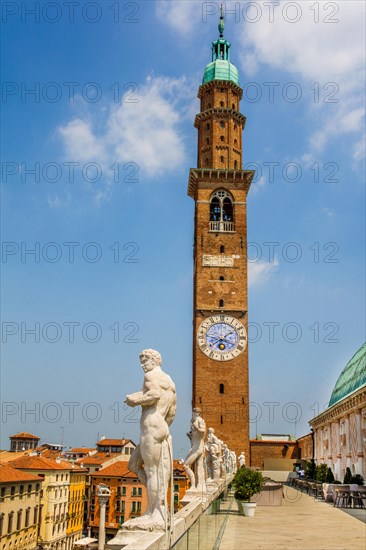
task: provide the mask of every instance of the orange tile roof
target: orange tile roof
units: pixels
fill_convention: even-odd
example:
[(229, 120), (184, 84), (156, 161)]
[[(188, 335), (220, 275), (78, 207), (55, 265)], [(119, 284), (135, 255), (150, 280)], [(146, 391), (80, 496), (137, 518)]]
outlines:
[(114, 457), (123, 456), (119, 453), (113, 453), (99, 452), (91, 456), (83, 458), (79, 458), (76, 462), (84, 465), (100, 465)]
[(27, 473), (28, 472), (23, 472), (13, 467), (8, 464), (0, 464), (0, 483), (9, 483), (21, 481), (40, 481), (40, 477)]
[(21, 432), (19, 433), (18, 433), (9, 437), (11, 439), (27, 439), (40, 440), (40, 437), (34, 435), (26, 432)]
[(31, 456), (23, 456), (10, 462), (10, 465), (16, 468), (22, 469), (41, 470), (72, 470), (71, 464), (64, 462), (58, 462), (54, 460), (49, 459), (42, 456)]
[(102, 439), (95, 444), (99, 446), (105, 445), (110, 446), (123, 446), (130, 441), (127, 439)]
[(71, 468), (70, 472), (71, 474), (78, 473), (88, 473), (88, 469), (87, 468), (75, 467), (73, 468)]
[(92, 474), (92, 476), (101, 477), (124, 477), (137, 478), (136, 474), (130, 471), (128, 467), (128, 462), (124, 461), (119, 461), (99, 471)]
[(25, 451), (15, 452), (5, 450), (1, 450), (0, 453), (0, 462), (8, 462), (13, 460), (22, 456), (28, 456), (29, 453)]
[(88, 454), (89, 452), (96, 451), (96, 448), (87, 448), (83, 447), (81, 448), (75, 448), (68, 450), (70, 451), (65, 451), (65, 454), (76, 453), (74, 454), (80, 453), (84, 453)]

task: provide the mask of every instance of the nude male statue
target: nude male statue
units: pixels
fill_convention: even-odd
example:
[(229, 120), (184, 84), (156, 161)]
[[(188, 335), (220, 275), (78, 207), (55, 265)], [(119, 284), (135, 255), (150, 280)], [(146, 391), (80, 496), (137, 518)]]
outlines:
[(206, 444), (207, 455), (206, 462), (209, 478), (217, 481), (220, 477), (222, 460), (221, 456), (222, 452), (222, 440), (218, 439), (214, 432), (214, 428), (208, 428), (208, 436)]
[(150, 530), (166, 528), (167, 517), (166, 496), (172, 470), (172, 447), (169, 427), (173, 421), (176, 413), (176, 392), (175, 385), (169, 375), (163, 372), (161, 368), (162, 361), (160, 353), (154, 350), (143, 350), (140, 355), (141, 366), (145, 373), (142, 390), (126, 396), (125, 403), (131, 407), (142, 406), (142, 412), (140, 422), (140, 441), (130, 458), (129, 469), (137, 474), (140, 480), (147, 488), (147, 511), (140, 517), (129, 520), (123, 525), (123, 529), (143, 529)]
[[(203, 454), (205, 449), (204, 440), (206, 432), (206, 426), (205, 421), (200, 417), (201, 409), (195, 407), (192, 412), (192, 418), (190, 427), (191, 431), (187, 434), (191, 441), (191, 448), (183, 464), (183, 466), (191, 482), (191, 489), (201, 489), (204, 482), (204, 461)], [(195, 463), (196, 475), (194, 473), (191, 468)]]

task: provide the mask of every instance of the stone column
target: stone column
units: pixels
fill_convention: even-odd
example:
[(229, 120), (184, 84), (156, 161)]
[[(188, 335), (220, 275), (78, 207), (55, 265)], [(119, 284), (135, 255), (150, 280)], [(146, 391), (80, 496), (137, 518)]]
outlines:
[(364, 475), (363, 474), (364, 461), (363, 444), (362, 425), (362, 421), (361, 410), (357, 410), (355, 414), (356, 422), (357, 449), (357, 462), (355, 465), (356, 474)]
[(351, 462), (350, 441), (350, 432), (349, 417), (348, 413), (345, 417), (344, 422), (345, 444), (346, 442), (346, 469), (348, 466), (351, 470)]
[(106, 506), (110, 497), (110, 490), (102, 484), (98, 486), (98, 494), (100, 509), (99, 537), (98, 538), (98, 550), (104, 550), (105, 546), (105, 524), (106, 510)]
[(334, 473), (335, 479), (340, 480), (341, 478), (341, 431), (340, 420), (338, 420), (336, 424), (336, 454), (337, 452), (336, 458), (335, 469)]
[(332, 470), (333, 469), (333, 465), (332, 446), (332, 422), (330, 422), (328, 426), (328, 468), (329, 466)]

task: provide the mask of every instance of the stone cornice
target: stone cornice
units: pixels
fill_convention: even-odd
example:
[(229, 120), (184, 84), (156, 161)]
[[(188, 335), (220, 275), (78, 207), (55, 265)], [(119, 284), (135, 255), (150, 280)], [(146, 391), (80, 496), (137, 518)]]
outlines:
[(209, 82), (201, 85), (198, 90), (198, 96), (196, 97), (201, 98), (204, 93), (209, 89), (218, 88), (222, 88), (229, 87), (233, 89), (239, 96), (240, 101), (242, 98), (243, 93), (243, 89), (238, 85), (231, 81), (227, 80), (213, 80)]
[(196, 193), (198, 188), (209, 189), (214, 189), (222, 187), (228, 188), (230, 190), (243, 189), (247, 192), (248, 191), (255, 173), (253, 170), (226, 170), (210, 168), (190, 168), (188, 187), (187, 193), (194, 199), (196, 198)]
[(335, 421), (346, 415), (366, 407), (366, 385), (352, 394), (346, 397), (326, 410), (316, 417), (309, 421), (312, 428), (317, 429), (328, 423)]
[(243, 130), (246, 122), (246, 117), (238, 111), (232, 109), (218, 108), (212, 108), (205, 111), (198, 113), (195, 118), (194, 126), (199, 129), (199, 124), (214, 117), (218, 119), (222, 119), (227, 120), (233, 118), (238, 124), (242, 125)]

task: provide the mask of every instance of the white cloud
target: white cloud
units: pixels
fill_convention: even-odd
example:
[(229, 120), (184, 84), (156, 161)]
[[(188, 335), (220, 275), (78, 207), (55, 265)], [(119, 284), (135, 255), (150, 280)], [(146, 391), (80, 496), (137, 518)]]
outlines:
[(91, 123), (80, 119), (76, 118), (63, 127), (59, 127), (59, 132), (63, 140), (66, 152), (69, 158), (73, 158), (79, 162), (98, 161), (103, 161), (105, 157), (105, 152), (103, 140), (99, 139), (94, 135)]
[(175, 31), (176, 31), (182, 34), (186, 34), (192, 31), (192, 26), (201, 22), (200, 12), (201, 4), (194, 1), (184, 0), (158, 0), (156, 3), (156, 14), (159, 19), (164, 22)]
[[(313, 129), (309, 137), (310, 153), (322, 151), (331, 139), (347, 133), (354, 133), (357, 141), (353, 146), (353, 158), (360, 158), (364, 155), (359, 139), (364, 113), (365, 17), (365, 3), (357, 1), (329, 2), (295, 2), (301, 11), (301, 17), (298, 22), (290, 23), (286, 18), (295, 16), (294, 8), (286, 13), (288, 2), (282, 1), (273, 3), (273, 22), (270, 22), (268, 5), (261, 3), (262, 16), (258, 22), (237, 26), (243, 47), (241, 58), (241, 63), (246, 75), (254, 76), (262, 64), (291, 73), (292, 78), (299, 78), (305, 89), (319, 82), (319, 102), (311, 105), (309, 121)], [(332, 81), (339, 86), (339, 91), (332, 96), (333, 86), (324, 89), (323, 86)], [(314, 22), (317, 7), (319, 10), (319, 23)], [(323, 102), (332, 98), (336, 99), (336, 103)]]
[(267, 282), (273, 273), (277, 270), (279, 266), (279, 262), (276, 257), (273, 262), (266, 261), (250, 262), (248, 264), (248, 286), (251, 287), (263, 284)]
[[(101, 164), (117, 162), (136, 162), (146, 178), (152, 177), (162, 172), (174, 171), (185, 163), (186, 155), (180, 128), (191, 107), (192, 98), (195, 96), (192, 83), (183, 77), (176, 79), (164, 77), (149, 77), (132, 97), (131, 90), (126, 94), (119, 105), (109, 105), (107, 117), (103, 111), (93, 121), (78, 117), (58, 129), (69, 159), (80, 162), (96, 161)], [(137, 102), (131, 101), (137, 98)]]

